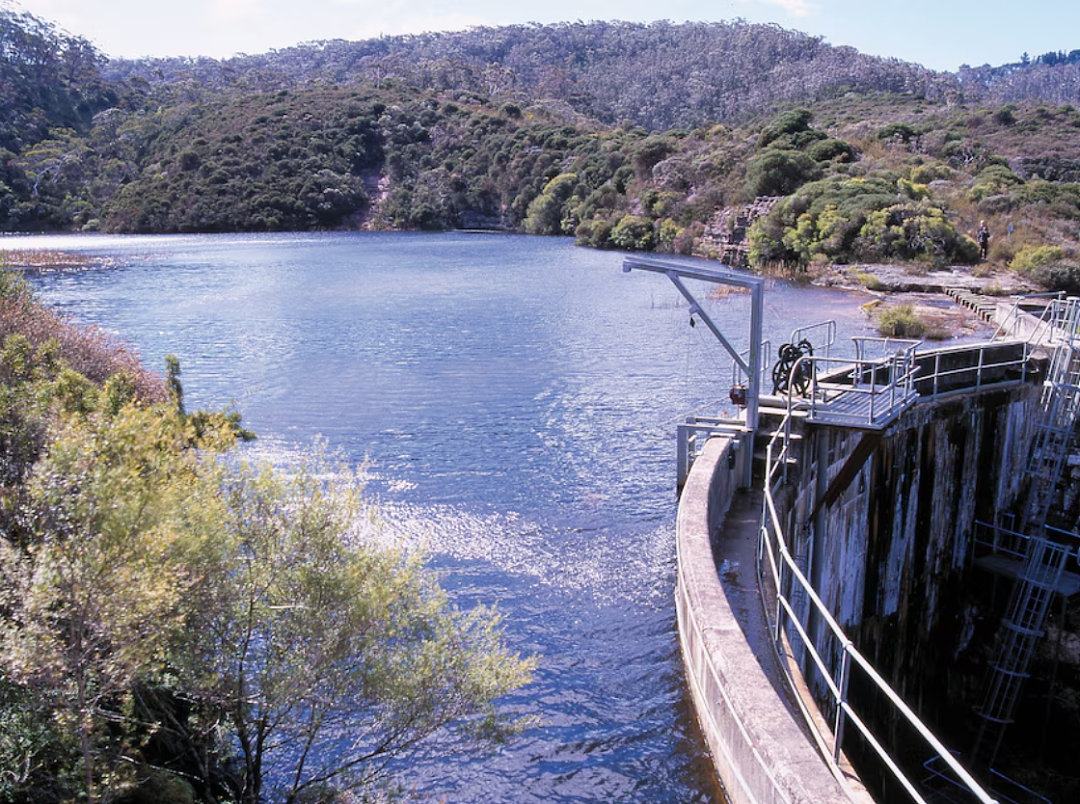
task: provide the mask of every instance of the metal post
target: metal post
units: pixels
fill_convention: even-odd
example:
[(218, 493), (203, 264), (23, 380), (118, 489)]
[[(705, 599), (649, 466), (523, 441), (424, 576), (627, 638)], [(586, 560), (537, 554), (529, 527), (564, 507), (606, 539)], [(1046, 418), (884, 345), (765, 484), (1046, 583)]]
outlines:
[(841, 675), (838, 687), (837, 708), (834, 731), (834, 752), (833, 757), (835, 761), (839, 762), (842, 751), (845, 723), (845, 714), (844, 707), (847, 701), (850, 661), (850, 655), (848, 650), (850, 643), (843, 645), (843, 656), (841, 666)]
[(681, 491), (687, 480), (690, 464), (690, 441), (692, 431), (688, 425), (680, 424), (677, 428), (677, 489)]
[(753, 485), (753, 440), (758, 427), (758, 417), (762, 355), (761, 350), (763, 327), (763, 301), (764, 285), (762, 281), (751, 286), (751, 311), (749, 357), (748, 361), (750, 368), (746, 404), (746, 425), (749, 432), (744, 438), (749, 442), (744, 456), (743, 479), (745, 488)]

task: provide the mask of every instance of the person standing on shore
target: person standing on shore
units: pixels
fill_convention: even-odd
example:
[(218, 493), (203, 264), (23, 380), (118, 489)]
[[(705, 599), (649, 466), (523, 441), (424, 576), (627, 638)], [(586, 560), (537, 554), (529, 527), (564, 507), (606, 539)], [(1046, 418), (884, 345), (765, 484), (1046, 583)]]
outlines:
[(985, 261), (987, 257), (990, 234), (987, 226), (985, 220), (981, 220), (976, 233), (976, 239), (979, 247), (980, 255), (980, 261)]

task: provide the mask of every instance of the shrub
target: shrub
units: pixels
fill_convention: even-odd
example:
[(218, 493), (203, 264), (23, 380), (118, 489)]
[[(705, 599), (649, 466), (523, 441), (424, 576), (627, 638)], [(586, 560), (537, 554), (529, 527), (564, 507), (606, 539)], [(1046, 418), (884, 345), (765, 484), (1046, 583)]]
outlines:
[(1005, 193), (1012, 188), (1023, 184), (1024, 180), (1006, 166), (999, 164), (989, 164), (978, 173), (974, 186), (968, 193), (969, 200), (977, 202), (988, 197)]
[(1012, 126), (1016, 121), (1015, 112), (1017, 107), (1012, 104), (1006, 104), (993, 114), (994, 121), (1003, 126)]
[(695, 222), (689, 226), (679, 231), (675, 238), (673, 245), (673, 249), (675, 253), (686, 256), (693, 254), (696, 240), (704, 234), (704, 225), (699, 222)]
[(655, 236), (652, 223), (649, 219), (634, 215), (626, 215), (618, 221), (612, 229), (610, 235), (612, 244), (618, 248), (627, 250), (648, 251), (653, 250), (655, 243)]
[(750, 162), (747, 173), (746, 192), (749, 197), (789, 195), (806, 182), (819, 177), (821, 169), (813, 159), (802, 153), (770, 149), (761, 153)]
[(827, 138), (814, 143), (805, 151), (809, 157), (818, 162), (825, 162), (829, 161), (840, 163), (853, 161), (856, 153), (855, 148), (843, 140), (831, 138)]
[(664, 135), (652, 135), (641, 142), (633, 155), (633, 160), (638, 178), (645, 180), (651, 177), (653, 167), (669, 156), (676, 150), (677, 142), (671, 137)]
[(942, 210), (922, 202), (915, 204), (897, 204), (870, 214), (853, 244), (855, 254), (865, 260), (883, 259), (918, 260), (939, 264), (952, 262), (973, 263), (978, 260), (978, 250), (973, 241), (958, 233), (946, 219)]
[(578, 225), (575, 231), (575, 243), (580, 245), (603, 249), (612, 247), (611, 237), (612, 229), (612, 223), (606, 218), (598, 218), (584, 221)]
[(770, 214), (754, 222), (748, 233), (748, 241), (749, 245), (748, 258), (751, 264), (760, 267), (768, 264), (791, 262), (797, 260), (797, 254), (791, 251), (784, 239), (785, 228), (778, 205)]
[(676, 253), (676, 243), (682, 230), (671, 218), (666, 218), (659, 222), (657, 241), (657, 249), (665, 252), (672, 253)]
[(1011, 269), (1019, 272), (1029, 274), (1038, 269), (1046, 268), (1054, 263), (1060, 262), (1065, 258), (1064, 250), (1057, 246), (1026, 246), (1020, 249), (1009, 265)]
[(795, 134), (810, 130), (809, 122), (813, 115), (808, 109), (799, 108), (782, 113), (773, 119), (764, 129), (759, 139), (758, 146), (764, 148), (785, 135)]
[(571, 196), (577, 184), (577, 176), (572, 172), (558, 175), (547, 183), (542, 192), (529, 205), (524, 223), (526, 231), (532, 234), (563, 234), (562, 222), (564, 217), (564, 204)]
[(1038, 267), (1031, 272), (1031, 276), (1034, 281), (1052, 291), (1063, 291), (1070, 295), (1080, 295), (1080, 266), (1073, 264), (1057, 264)]
[(870, 291), (881, 291), (885, 289), (884, 283), (874, 274), (866, 272), (856, 272), (856, 280)]
[(896, 140), (907, 143), (918, 136), (918, 130), (906, 123), (890, 123), (878, 131), (876, 136), (880, 140)]
[(933, 181), (951, 179), (956, 173), (946, 165), (941, 163), (930, 163), (917, 166), (911, 172), (910, 178), (913, 183), (920, 184), (928, 184)]
[(902, 304), (887, 307), (879, 314), (877, 325), (879, 334), (883, 337), (920, 338), (924, 335), (926, 328), (924, 323), (918, 319), (911, 304)]

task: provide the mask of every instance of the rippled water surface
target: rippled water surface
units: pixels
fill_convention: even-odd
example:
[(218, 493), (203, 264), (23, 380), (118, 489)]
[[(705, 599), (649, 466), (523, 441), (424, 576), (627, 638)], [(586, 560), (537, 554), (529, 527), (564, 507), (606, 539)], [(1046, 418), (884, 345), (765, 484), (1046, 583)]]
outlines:
[[(425, 760), (413, 769), (416, 788), (429, 800), (473, 802), (685, 802), (718, 800), (708, 761), (689, 715), (674, 625), (674, 422), (692, 411), (716, 413), (731, 384), (731, 360), (703, 327), (690, 328), (687, 305), (664, 277), (621, 272), (621, 255), (574, 248), (567, 240), (480, 234), (364, 234), (263, 236), (4, 238), (0, 248), (61, 248), (109, 258), (108, 267), (33, 276), (47, 301), (134, 344), (147, 364), (162, 371), (164, 354), (179, 356), (188, 407), (235, 405), (260, 438), (256, 449), (286, 457), (320, 434), (352, 459), (372, 463), (371, 495), (378, 497), (387, 527), (425, 547), (460, 604), (498, 603), (513, 648), (541, 658), (535, 681), (513, 701), (541, 718), (539, 724), (511, 746), (484, 760)], [(787, 340), (794, 326), (836, 316), (843, 334), (869, 333), (856, 296), (777, 285), (766, 293), (766, 334), (775, 346)], [(710, 297), (705, 306), (740, 348), (745, 348), (748, 296)]]

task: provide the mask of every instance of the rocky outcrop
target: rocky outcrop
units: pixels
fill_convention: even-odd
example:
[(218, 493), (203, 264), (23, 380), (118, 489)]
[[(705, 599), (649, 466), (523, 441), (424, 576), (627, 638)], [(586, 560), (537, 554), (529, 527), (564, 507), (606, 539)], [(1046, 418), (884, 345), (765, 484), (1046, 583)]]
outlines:
[(720, 208), (706, 225), (700, 244), (701, 255), (737, 267), (747, 267), (749, 245), (747, 238), (748, 230), (755, 220), (768, 214), (778, 201), (782, 200), (782, 196), (776, 197), (759, 197), (749, 204)]

